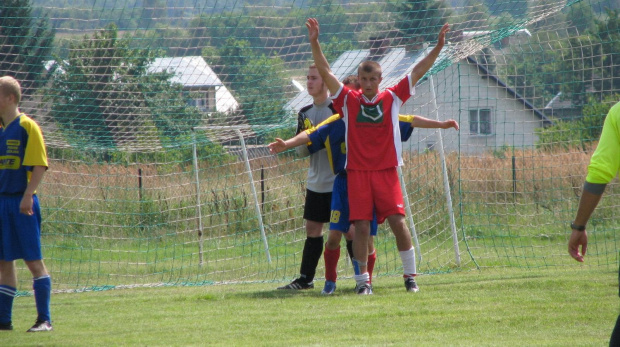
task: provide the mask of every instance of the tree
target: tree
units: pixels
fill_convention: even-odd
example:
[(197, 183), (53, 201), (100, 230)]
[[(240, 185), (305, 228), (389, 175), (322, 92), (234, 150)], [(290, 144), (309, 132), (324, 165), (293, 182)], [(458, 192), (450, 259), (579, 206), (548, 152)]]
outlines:
[(45, 62), (50, 59), (50, 54), (55, 34), (46, 17), (36, 19), (32, 15), (30, 0), (1, 0), (0, 5), (0, 75), (11, 75), (20, 81), (24, 94), (30, 94), (30, 89), (40, 87), (45, 81)]
[(407, 0), (396, 6), (396, 10), (401, 16), (401, 20), (397, 21), (396, 26), (400, 31), (401, 36), (409, 39), (423, 42), (436, 41), (438, 33), (443, 24), (448, 23), (448, 18), (452, 15), (452, 11), (449, 5), (443, 0)]
[(277, 57), (268, 56), (252, 49), (248, 41), (229, 38), (223, 46), (218, 49), (210, 47), (203, 50), (203, 57), (225, 84), (230, 87), (240, 104), (241, 111), (251, 124), (271, 124), (279, 122), (284, 116), (284, 107), (286, 103), (286, 87), (290, 82), (285, 78), (283, 66), (285, 61)]
[[(73, 144), (82, 146), (112, 148), (120, 142), (129, 143), (145, 141), (151, 135), (166, 141), (174, 139), (190, 132), (192, 127), (200, 123), (200, 116), (195, 108), (187, 106), (187, 99), (183, 96), (182, 85), (169, 83), (170, 73), (147, 73), (148, 66), (160, 52), (149, 49), (130, 48), (131, 37), (118, 39), (116, 26), (112, 24), (90, 37), (85, 35), (83, 40), (72, 44), (66, 59), (57, 58), (53, 82), (48, 92), (52, 107), (50, 114), (57, 122)], [(155, 133), (148, 133), (155, 126)]]

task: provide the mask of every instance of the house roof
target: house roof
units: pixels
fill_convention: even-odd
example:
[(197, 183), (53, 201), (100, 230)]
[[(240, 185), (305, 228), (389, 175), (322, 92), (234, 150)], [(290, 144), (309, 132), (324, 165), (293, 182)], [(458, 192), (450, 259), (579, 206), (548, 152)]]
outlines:
[(189, 89), (203, 87), (214, 87), (216, 90), (216, 110), (220, 112), (228, 112), (236, 110), (239, 106), (238, 102), (201, 56), (185, 56), (183, 57), (164, 57), (156, 58), (149, 66), (147, 71), (151, 73), (166, 71), (174, 75), (170, 78), (170, 82), (182, 84), (184, 88)]
[(224, 86), (221, 81), (201, 56), (187, 56), (185, 57), (169, 57), (157, 58), (149, 65), (148, 70), (150, 73), (166, 71), (175, 75), (169, 81), (181, 84), (186, 87), (211, 87)]

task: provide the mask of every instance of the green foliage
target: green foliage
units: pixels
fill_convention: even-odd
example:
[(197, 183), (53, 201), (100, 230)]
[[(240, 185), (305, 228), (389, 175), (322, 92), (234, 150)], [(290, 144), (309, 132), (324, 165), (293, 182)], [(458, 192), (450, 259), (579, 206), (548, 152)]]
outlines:
[(448, 22), (453, 13), (451, 7), (443, 0), (407, 0), (395, 5), (395, 10), (401, 17), (397, 24), (400, 34), (403, 37), (413, 41), (424, 42), (431, 42), (436, 41), (438, 32), (443, 25)]
[(284, 63), (280, 57), (269, 57), (251, 49), (249, 41), (236, 39), (231, 37), (226, 40), (224, 45), (219, 49), (207, 48), (202, 51), (205, 59), (226, 85), (230, 86), (240, 104), (241, 111), (252, 125), (279, 124), (287, 113), (284, 109), (287, 100), (286, 88), (290, 83), (286, 78), (283, 67)]
[(187, 106), (187, 97), (182, 91), (182, 85), (169, 83), (170, 73), (156, 73), (147, 71), (149, 65), (161, 52), (147, 48), (134, 48), (130, 47), (131, 37), (119, 38), (116, 26), (112, 24), (105, 29), (94, 33), (92, 37), (86, 36), (80, 41), (71, 44), (67, 58), (56, 58), (54, 77), (51, 85), (47, 92), (47, 101), (51, 102), (50, 114), (57, 122), (71, 144), (84, 148), (96, 147), (115, 148), (118, 138), (132, 134), (134, 141), (139, 143), (142, 139), (157, 134), (148, 134), (148, 125), (153, 124), (162, 138), (174, 138), (190, 132), (192, 128), (200, 123), (201, 115), (195, 108)]
[(0, 5), (0, 76), (11, 75), (19, 81), (24, 95), (30, 94), (30, 89), (37, 88), (46, 82), (47, 77), (45, 73), (45, 61), (49, 60), (55, 34), (50, 25), (48, 18), (44, 15), (37, 17), (33, 16), (30, 0), (1, 0)]
[(583, 147), (587, 144), (598, 140), (600, 135), (605, 118), (610, 108), (620, 99), (620, 95), (616, 94), (605, 97), (601, 102), (597, 101), (594, 97), (590, 97), (588, 102), (583, 109), (583, 115), (579, 120), (573, 121), (565, 121), (559, 120), (555, 121), (554, 125), (546, 128), (537, 128), (536, 132), (539, 138), (537, 145), (538, 148), (549, 150), (560, 148)]

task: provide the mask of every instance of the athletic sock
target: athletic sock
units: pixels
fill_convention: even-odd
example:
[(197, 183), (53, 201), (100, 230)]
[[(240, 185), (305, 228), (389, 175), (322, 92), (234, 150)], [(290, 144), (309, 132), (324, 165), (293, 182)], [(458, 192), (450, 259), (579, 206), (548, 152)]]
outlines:
[(316, 273), (316, 269), (319, 261), (323, 253), (323, 246), (324, 242), (323, 236), (318, 237), (307, 237), (304, 246), (300, 271), (300, 278), (307, 283), (309, 283), (313, 281)]
[(337, 278), (337, 268), (338, 262), (340, 255), (340, 247), (333, 250), (325, 247), (324, 255), (325, 271), (325, 279), (328, 281), (336, 282)]
[(376, 260), (377, 256), (376, 254), (376, 250), (373, 250), (373, 253), (368, 255), (368, 259), (367, 268), (369, 275), (369, 280), (371, 284), (372, 282), (372, 276)]
[(38, 278), (33, 278), (33, 287), (35, 300), (38, 316), (38, 321), (47, 321), (51, 322), (50, 308), (51, 288), (51, 279), (49, 275), (45, 275)]
[(12, 320), (12, 312), (13, 302), (16, 295), (16, 288), (6, 285), (0, 285), (0, 324), (10, 324)]
[(401, 251), (399, 252), (403, 266), (404, 277), (410, 277), (415, 276), (416, 273), (415, 254), (413, 247), (410, 250), (406, 251)]
[(351, 240), (346, 240), (346, 246), (349, 257), (349, 258), (352, 262), (354, 258), (353, 247), (353, 241)]
[(369, 275), (367, 272), (359, 275), (355, 275), (354, 277), (356, 282), (356, 284), (361, 285), (359, 284), (369, 283)]

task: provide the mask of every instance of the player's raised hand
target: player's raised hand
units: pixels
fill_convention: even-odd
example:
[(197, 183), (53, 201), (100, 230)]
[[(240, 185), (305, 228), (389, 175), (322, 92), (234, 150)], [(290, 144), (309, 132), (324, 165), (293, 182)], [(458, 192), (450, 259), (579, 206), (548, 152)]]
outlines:
[(287, 149), (287, 147), (285, 141), (280, 138), (276, 138), (276, 141), (269, 144), (268, 145), (268, 146), (270, 153), (275, 154), (282, 152)]
[(449, 25), (448, 23), (447, 23), (443, 25), (439, 33), (438, 37), (438, 41), (437, 46), (441, 46), (442, 47), (445, 43), (445, 39), (446, 33), (450, 30)]
[(319, 32), (319, 24), (317, 19), (315, 18), (308, 18), (305, 25), (308, 29), (308, 35), (309, 41), (313, 41), (318, 40)]
[(459, 130), (459, 125), (457, 121), (452, 119), (447, 119), (449, 120), (444, 121), (444, 125), (443, 129), (455, 128), (453, 129), (458, 130)]

